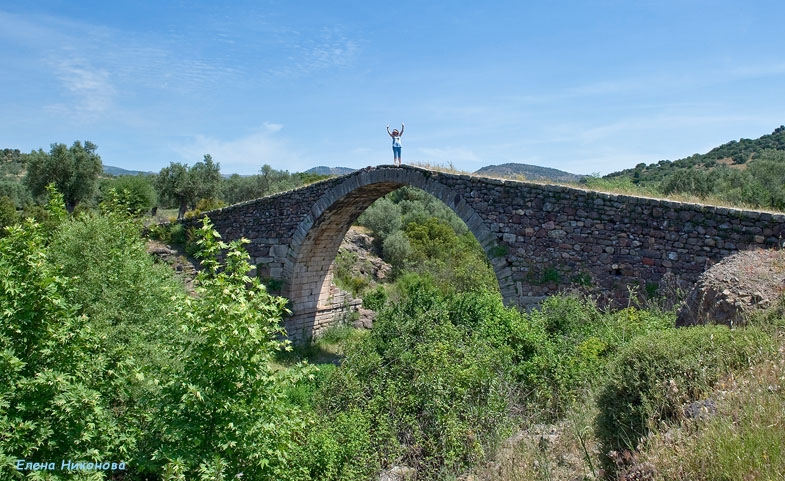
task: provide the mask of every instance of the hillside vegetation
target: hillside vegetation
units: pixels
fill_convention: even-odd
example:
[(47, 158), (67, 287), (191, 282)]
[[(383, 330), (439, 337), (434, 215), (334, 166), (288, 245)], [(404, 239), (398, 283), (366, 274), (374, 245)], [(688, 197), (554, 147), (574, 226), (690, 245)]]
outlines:
[(496, 177), (500, 177), (516, 179), (519, 178), (532, 181), (568, 182), (578, 182), (585, 176), (570, 173), (557, 169), (527, 164), (513, 163), (505, 163), (507, 164), (493, 165), (484, 167), (476, 171), (475, 174)]
[(704, 154), (695, 154), (689, 157), (674, 161), (665, 160), (647, 165), (642, 163), (633, 168), (610, 174), (601, 179), (589, 178), (584, 181), (590, 188), (623, 188), (635, 193), (664, 196), (681, 195), (721, 203), (785, 211), (785, 126), (780, 126), (771, 133), (754, 140), (744, 139), (731, 141)]

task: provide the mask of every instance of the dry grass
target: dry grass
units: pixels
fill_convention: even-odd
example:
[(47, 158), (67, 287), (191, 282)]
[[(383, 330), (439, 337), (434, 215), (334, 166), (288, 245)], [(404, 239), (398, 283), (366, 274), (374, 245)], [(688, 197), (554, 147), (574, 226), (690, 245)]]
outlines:
[(605, 479), (616, 481), (768, 481), (785, 481), (785, 333), (782, 316), (783, 309), (768, 312), (777, 319), (759, 320), (769, 325), (778, 342), (778, 351), (767, 359), (739, 373), (729, 375), (716, 385), (711, 395), (700, 403), (698, 413), (660, 426), (641, 444), (636, 452), (616, 453), (617, 475), (605, 478), (600, 466), (604, 457), (593, 431), (593, 423), (598, 411), (591, 391), (557, 423), (549, 425), (535, 424), (507, 440), (498, 451), (493, 460), (463, 478), (478, 481), (558, 480), (581, 481)]
[(585, 397), (586, 403), (575, 405), (557, 424), (535, 424), (506, 440), (492, 461), (479, 468), (471, 479), (486, 481), (510, 481), (525, 480), (537, 481), (570, 480), (579, 481), (600, 479), (599, 446), (593, 435), (593, 419), (597, 413), (592, 392), (587, 392)]
[(719, 481), (754, 480), (785, 480), (785, 337), (780, 333), (780, 348), (777, 356), (751, 368), (741, 375), (729, 378), (715, 391), (713, 399), (716, 404), (716, 414), (686, 420), (680, 426), (661, 432), (650, 439), (641, 455), (642, 459), (656, 466), (658, 479), (669, 480)]
[(451, 161), (445, 164), (434, 164), (427, 162), (410, 162), (409, 165), (435, 171), (453, 174), (458, 175), (475, 175), (469, 172), (457, 169)]

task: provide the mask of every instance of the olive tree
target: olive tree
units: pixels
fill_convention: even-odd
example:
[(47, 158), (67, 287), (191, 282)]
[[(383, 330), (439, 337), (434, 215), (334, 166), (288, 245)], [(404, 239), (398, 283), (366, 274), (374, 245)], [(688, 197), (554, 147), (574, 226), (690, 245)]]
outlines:
[(47, 184), (54, 184), (58, 191), (62, 193), (67, 211), (72, 213), (77, 204), (92, 197), (96, 189), (97, 180), (103, 169), (100, 157), (96, 154), (97, 146), (89, 141), (82, 142), (76, 141), (70, 148), (63, 144), (56, 143), (52, 144), (49, 153), (45, 152), (41, 149), (28, 155), (27, 172), (24, 182), (35, 196), (45, 194)]

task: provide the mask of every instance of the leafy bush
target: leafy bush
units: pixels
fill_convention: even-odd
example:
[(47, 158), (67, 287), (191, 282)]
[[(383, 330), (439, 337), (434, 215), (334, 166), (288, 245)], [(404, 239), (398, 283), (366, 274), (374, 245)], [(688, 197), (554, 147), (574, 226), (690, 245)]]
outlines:
[(395, 231), (386, 238), (382, 245), (382, 251), (384, 259), (391, 264), (395, 273), (401, 272), (406, 266), (408, 258), (409, 260), (414, 252), (408, 238), (403, 231)]
[[(282, 340), (283, 331), (279, 324), (285, 309), (286, 299), (271, 297), (258, 280), (249, 278), (248, 254), (241, 249), (242, 240), (227, 244), (219, 240), (219, 236), (206, 218), (197, 233), (203, 270), (197, 276), (197, 295), (177, 304), (174, 314), (184, 335), (178, 362), (182, 368), (167, 380), (159, 404), (160, 414), (154, 421), (161, 438), (153, 458), (193, 477), (204, 469), (218, 470), (231, 479), (240, 475), (253, 479), (299, 479), (303, 470), (292, 462), (296, 436), (306, 428), (306, 417), (287, 401), (286, 388), (310, 372), (302, 365), (276, 372), (271, 366), (275, 352), (287, 348), (289, 342)], [(218, 254), (226, 248), (225, 263), (218, 263)]]
[(374, 430), (371, 414), (360, 409), (350, 409), (328, 418), (320, 418), (309, 427), (307, 438), (293, 454), (295, 464), (303, 468), (302, 480), (323, 481), (364, 481), (372, 478), (377, 474), (381, 467), (379, 458), (367, 448), (372, 445), (372, 434)]
[(372, 331), (349, 349), (341, 366), (328, 380), (320, 396), (319, 409), (331, 420), (355, 411), (365, 412), (369, 419), (368, 444), (362, 447), (360, 457), (367, 464), (359, 471), (368, 472), (393, 462), (415, 467), (424, 479), (435, 479), (440, 473), (460, 471), (485, 456), (506, 416), (509, 392), (499, 373), (505, 370), (504, 358), (483, 338), (482, 331), (451, 323), (450, 299), (441, 296), (433, 285), (421, 281), (413, 282), (402, 301), (387, 306), (377, 317)]
[(371, 291), (366, 293), (362, 300), (363, 307), (376, 311), (381, 311), (384, 306), (388, 296), (386, 291), (384, 287), (379, 284), (375, 289)]
[(125, 175), (103, 182), (101, 186), (101, 191), (103, 198), (109, 196), (110, 191), (115, 191), (114, 195), (119, 197), (119, 201), (128, 208), (131, 213), (138, 215), (150, 211), (153, 207), (157, 205), (158, 198), (154, 187), (154, 177), (145, 175), (139, 175), (135, 176)]
[(101, 389), (103, 395), (118, 411), (122, 411), (125, 425), (145, 429), (149, 406), (145, 404), (160, 391), (160, 387), (155, 380), (161, 380), (176, 353), (172, 350), (180, 336), (173, 314), (173, 305), (185, 297), (185, 288), (168, 266), (155, 264), (140, 236), (140, 225), (129, 218), (114, 214), (88, 214), (63, 222), (53, 235), (50, 248), (50, 260), (59, 266), (61, 274), (69, 279), (70, 287), (66, 297), (73, 305), (80, 306), (77, 312), (88, 319), (87, 326), (100, 339), (95, 346), (103, 352), (107, 368), (116, 375), (108, 379)]
[(0, 196), (0, 236), (2, 236), (4, 227), (13, 225), (19, 221), (19, 216), (17, 213), (16, 208), (12, 199), (6, 196)]
[(619, 348), (635, 337), (643, 334), (670, 329), (674, 322), (673, 315), (641, 311), (631, 308), (615, 312), (601, 312), (593, 301), (565, 296), (552, 296), (545, 300), (540, 308), (522, 316), (522, 326), (507, 329), (518, 337), (511, 341), (524, 355), (517, 355), (515, 369), (519, 383), (529, 392), (528, 401), (552, 416), (563, 414), (579, 398), (586, 387), (602, 382), (606, 367)]
[(596, 423), (596, 433), (606, 452), (610, 450), (634, 449), (640, 439), (661, 422), (678, 419), (682, 404), (699, 399), (723, 376), (734, 370), (749, 366), (771, 350), (773, 345), (772, 338), (754, 327), (733, 331), (721, 326), (699, 326), (653, 333), (635, 338), (622, 348), (610, 366), (607, 382), (602, 388), (597, 401), (600, 411)]
[(354, 296), (359, 296), (370, 286), (370, 281), (366, 276), (354, 274), (352, 269), (358, 260), (357, 254), (350, 251), (340, 251), (336, 257), (334, 264), (335, 268), (334, 273), (334, 280), (337, 286), (349, 292)]
[(401, 229), (401, 210), (399, 206), (386, 197), (382, 197), (376, 201), (359, 217), (357, 222), (361, 225), (370, 228), (378, 242), (383, 243), (388, 236)]
[(16, 208), (21, 208), (28, 204), (32, 203), (32, 196), (30, 192), (23, 183), (9, 180), (0, 180), (0, 197), (7, 197), (11, 199)]
[[(77, 312), (78, 306), (68, 300), (68, 293), (72, 287), (71, 280), (59, 274), (47, 255), (45, 244), (46, 230), (32, 221), (11, 227), (0, 241), (0, 373), (0, 468), (3, 479), (21, 478), (21, 474), (9, 462), (18, 459), (38, 460), (83, 459), (123, 459), (128, 450), (133, 450), (135, 439), (119, 425), (100, 389), (117, 376), (109, 369), (102, 351), (99, 337), (90, 329), (87, 318)], [(64, 479), (55, 473), (55, 479)]]

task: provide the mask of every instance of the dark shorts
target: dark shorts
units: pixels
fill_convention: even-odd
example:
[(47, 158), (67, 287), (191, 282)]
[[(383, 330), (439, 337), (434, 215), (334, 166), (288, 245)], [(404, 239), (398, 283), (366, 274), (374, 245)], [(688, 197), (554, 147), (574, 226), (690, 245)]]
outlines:
[(401, 158), (401, 147), (392, 147), (393, 149), (394, 154), (394, 158), (398, 159)]

